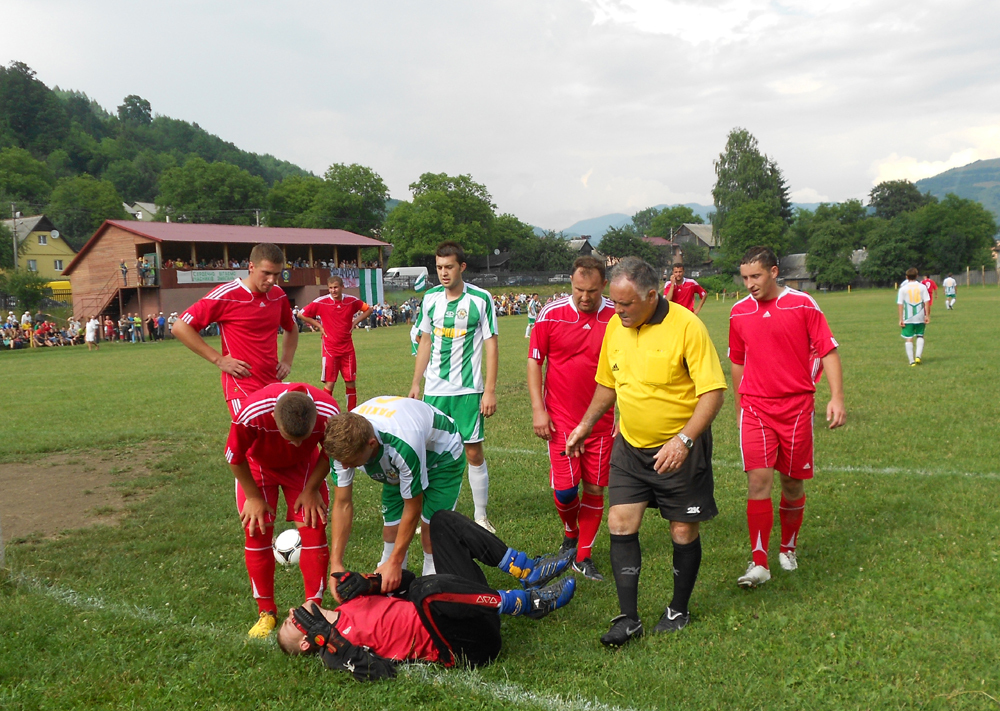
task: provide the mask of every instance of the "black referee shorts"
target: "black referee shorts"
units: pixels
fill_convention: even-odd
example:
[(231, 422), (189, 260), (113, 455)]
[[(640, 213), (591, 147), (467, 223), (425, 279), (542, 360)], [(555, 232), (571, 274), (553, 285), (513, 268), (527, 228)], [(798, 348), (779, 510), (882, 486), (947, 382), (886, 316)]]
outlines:
[(697, 522), (710, 520), (718, 514), (714, 493), (712, 462), (712, 435), (710, 427), (696, 439), (687, 457), (679, 470), (668, 474), (658, 474), (654, 468), (654, 457), (660, 448), (637, 448), (628, 443), (620, 433), (615, 440), (610, 461), (609, 506), (639, 503), (658, 508), (664, 519), (681, 522)]

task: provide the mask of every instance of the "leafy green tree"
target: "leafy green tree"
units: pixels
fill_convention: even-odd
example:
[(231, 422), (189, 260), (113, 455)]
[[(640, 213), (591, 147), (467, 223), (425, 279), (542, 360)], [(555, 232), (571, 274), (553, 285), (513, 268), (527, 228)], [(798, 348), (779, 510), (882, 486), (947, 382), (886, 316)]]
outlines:
[[(0, 270), (6, 270), (13, 269), (14, 265), (14, 249), (13, 234), (4, 224), (0, 223)], [(0, 275), (2, 275), (3, 271), (0, 271)]]
[(323, 184), (323, 180), (319, 177), (294, 175), (277, 182), (270, 190), (267, 197), (267, 204), (268, 208), (266, 220), (269, 226), (280, 227), (300, 226), (299, 221), (301, 217), (312, 205)]
[(699, 244), (689, 243), (685, 243), (681, 245), (681, 257), (685, 266), (699, 266), (708, 263), (711, 258), (709, 248)]
[(76, 249), (82, 246), (105, 220), (127, 218), (120, 195), (109, 181), (99, 180), (88, 174), (60, 180), (53, 191), (45, 211), (47, 215)]
[(806, 261), (807, 267), (820, 286), (845, 287), (856, 278), (857, 273), (851, 260), (853, 249), (853, 239), (848, 227), (833, 219), (820, 221), (810, 238), (810, 246)]
[(632, 226), (637, 235), (651, 235), (654, 233), (651, 232), (653, 220), (659, 215), (660, 211), (656, 208), (650, 207), (635, 213), (632, 218)]
[(631, 225), (626, 225), (622, 227), (611, 227), (604, 235), (598, 248), (601, 253), (607, 256), (619, 259), (629, 256), (639, 257), (656, 267), (662, 266), (664, 259), (662, 252), (655, 247), (642, 239)]
[(496, 218), (494, 225), (494, 238), (497, 249), (511, 252), (510, 269), (516, 271), (566, 271), (570, 269), (576, 255), (567, 248), (567, 241), (563, 234), (550, 230), (540, 237), (534, 232), (534, 228), (510, 214), (505, 214)]
[(25, 204), (21, 211), (26, 214), (39, 212), (38, 208), (47, 201), (56, 181), (53, 173), (46, 164), (33, 158), (30, 152), (22, 148), (10, 147), (0, 151), (0, 195), (8, 207), (11, 201)]
[(729, 212), (726, 220), (719, 234), (724, 247), (722, 255), (716, 262), (723, 271), (733, 273), (738, 272), (740, 260), (748, 248), (759, 245), (770, 247), (778, 255), (784, 254), (787, 243), (786, 226), (782, 218), (775, 212), (773, 204), (767, 201), (751, 201), (740, 203)]
[(876, 217), (891, 219), (902, 213), (915, 211), (924, 206), (937, 201), (935, 197), (929, 194), (921, 194), (917, 186), (907, 180), (894, 180), (881, 182), (873, 188), (869, 195), (869, 205), (874, 209)]
[(862, 276), (878, 285), (889, 285), (903, 280), (907, 268), (918, 266), (921, 254), (921, 241), (917, 224), (911, 213), (903, 213), (892, 220), (873, 220), (873, 227), (868, 236), (867, 257), (861, 264), (859, 269)]
[(69, 132), (70, 120), (62, 104), (52, 91), (36, 78), (36, 73), (24, 63), (13, 61), (6, 67), (0, 67), (0, 141), (30, 150), (35, 155), (45, 156), (57, 148)]
[(989, 254), (989, 249), (995, 242), (997, 224), (992, 214), (976, 201), (962, 198), (950, 193), (942, 201), (928, 204), (914, 214), (924, 236), (923, 243), (925, 251), (920, 262), (923, 268), (934, 273), (958, 272), (969, 266), (980, 266), (984, 256)]
[(266, 185), (263, 179), (233, 165), (225, 163), (209, 163), (198, 157), (189, 159), (183, 166), (169, 169), (160, 178), (156, 204), (158, 208), (157, 219), (166, 219), (167, 214), (177, 221), (222, 224), (251, 225), (256, 223), (256, 211), (264, 208), (266, 200)]
[(814, 212), (806, 209), (796, 209), (794, 219), (789, 232), (788, 253), (811, 252), (811, 240), (813, 235), (824, 223), (832, 221), (846, 228), (851, 239), (852, 250), (864, 246), (868, 225), (868, 212), (860, 200), (853, 199), (840, 203), (821, 203)]
[(700, 215), (695, 214), (691, 208), (683, 205), (677, 205), (660, 211), (653, 219), (650, 227), (644, 234), (668, 239), (684, 224), (703, 224), (703, 220)]
[(5, 272), (0, 283), (0, 289), (15, 297), (22, 308), (32, 311), (38, 308), (42, 300), (49, 292), (46, 279), (33, 272), (23, 269)]
[(368, 236), (375, 236), (379, 234), (386, 216), (386, 202), (389, 197), (388, 189), (379, 175), (369, 168), (358, 164), (347, 165), (338, 163), (331, 166), (325, 174), (308, 210), (303, 213), (298, 221), (299, 226), (315, 228), (331, 228), (342, 229)]
[(137, 95), (129, 95), (125, 97), (122, 105), (118, 106), (117, 111), (119, 120), (124, 124), (149, 125), (152, 121), (152, 114), (150, 102)]

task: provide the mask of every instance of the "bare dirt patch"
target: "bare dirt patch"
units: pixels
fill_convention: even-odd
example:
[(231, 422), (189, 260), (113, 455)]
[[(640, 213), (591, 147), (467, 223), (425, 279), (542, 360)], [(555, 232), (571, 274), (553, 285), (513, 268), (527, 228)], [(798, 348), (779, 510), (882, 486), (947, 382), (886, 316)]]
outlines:
[(150, 488), (141, 486), (142, 480), (150, 476), (149, 464), (160, 448), (143, 446), (140, 450), (128, 448), (118, 451), (87, 451), (38, 456), (30, 461), (0, 464), (0, 527), (5, 542), (26, 538), (51, 538), (62, 531), (97, 525), (116, 525), (123, 514), (125, 506), (148, 495)]

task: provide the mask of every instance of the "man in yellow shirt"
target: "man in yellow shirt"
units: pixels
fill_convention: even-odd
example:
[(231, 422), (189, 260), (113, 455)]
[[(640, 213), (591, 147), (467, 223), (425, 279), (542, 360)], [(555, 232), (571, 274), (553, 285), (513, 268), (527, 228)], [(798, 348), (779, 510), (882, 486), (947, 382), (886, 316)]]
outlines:
[(642, 558), (638, 533), (646, 507), (655, 505), (669, 522), (673, 546), (674, 595), (655, 628), (656, 632), (679, 631), (691, 621), (688, 605), (701, 562), (700, 523), (718, 514), (714, 498), (711, 424), (723, 404), (726, 383), (718, 355), (703, 323), (687, 309), (674, 306), (660, 295), (658, 275), (650, 265), (636, 257), (626, 257), (611, 272), (610, 297), (617, 311), (607, 327), (598, 364), (596, 393), (581, 422), (567, 438), (566, 454), (578, 457), (597, 419), (617, 403), (620, 416), (620, 433), (614, 443), (610, 467), (609, 502), (610, 555), (621, 612), (600, 642), (616, 648), (644, 634), (638, 611), (638, 582)]

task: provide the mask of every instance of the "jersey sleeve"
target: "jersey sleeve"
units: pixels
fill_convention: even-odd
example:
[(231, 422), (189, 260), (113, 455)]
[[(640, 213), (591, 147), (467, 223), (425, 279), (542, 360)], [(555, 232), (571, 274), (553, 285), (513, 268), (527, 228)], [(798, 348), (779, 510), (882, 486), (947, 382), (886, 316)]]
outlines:
[(297, 326), (292, 311), (289, 300), (285, 297), (281, 303), (281, 317), (280, 326), (286, 331), (297, 330)]
[(688, 326), (685, 336), (685, 358), (690, 375), (695, 385), (696, 396), (700, 396), (710, 391), (727, 389), (726, 381), (718, 354), (707, 330), (703, 323), (696, 320)]
[(319, 311), (319, 307), (316, 300), (311, 302), (302, 310), (301, 315), (309, 318), (314, 319), (317, 317)]
[(546, 320), (541, 320), (536, 323), (530, 334), (528, 357), (541, 363), (547, 358), (549, 346), (549, 330), (550, 322)]
[(492, 298), (488, 293), (485, 302), (485, 312), (480, 320), (479, 326), (482, 332), (482, 336), (484, 340), (494, 337), (498, 335), (497, 322), (497, 315), (495, 305)]
[(352, 468), (346, 468), (338, 461), (332, 460), (331, 472), (334, 476), (337, 487), (343, 487), (350, 486), (353, 482), (356, 469)]
[(730, 320), (728, 357), (731, 362), (736, 365), (745, 365), (746, 359), (746, 346), (739, 328), (735, 319), (731, 316)]
[(613, 319), (609, 324), (606, 330), (602, 343), (595, 380), (599, 384), (605, 387), (614, 389), (616, 384), (609, 362), (608, 346), (610, 337), (615, 330), (615, 322)]
[(818, 309), (809, 309), (807, 317), (807, 326), (811, 348), (816, 357), (821, 359), (833, 350), (839, 345), (833, 336), (824, 314)]
[(255, 428), (245, 426), (236, 422), (232, 422), (227, 440), (225, 454), (227, 461), (231, 464), (243, 464), (246, 460), (246, 455), (256, 439), (257, 432)]
[(703, 301), (707, 295), (707, 292), (696, 280), (693, 284), (693, 289), (696, 294), (698, 294)]
[(420, 332), (429, 334), (433, 332), (433, 328), (426, 302), (426, 295), (420, 307), (419, 318), (416, 325)]
[(224, 302), (218, 299), (212, 299), (202, 298), (187, 309), (181, 314), (180, 319), (199, 332), (212, 323), (218, 320), (223, 312), (225, 306)]

